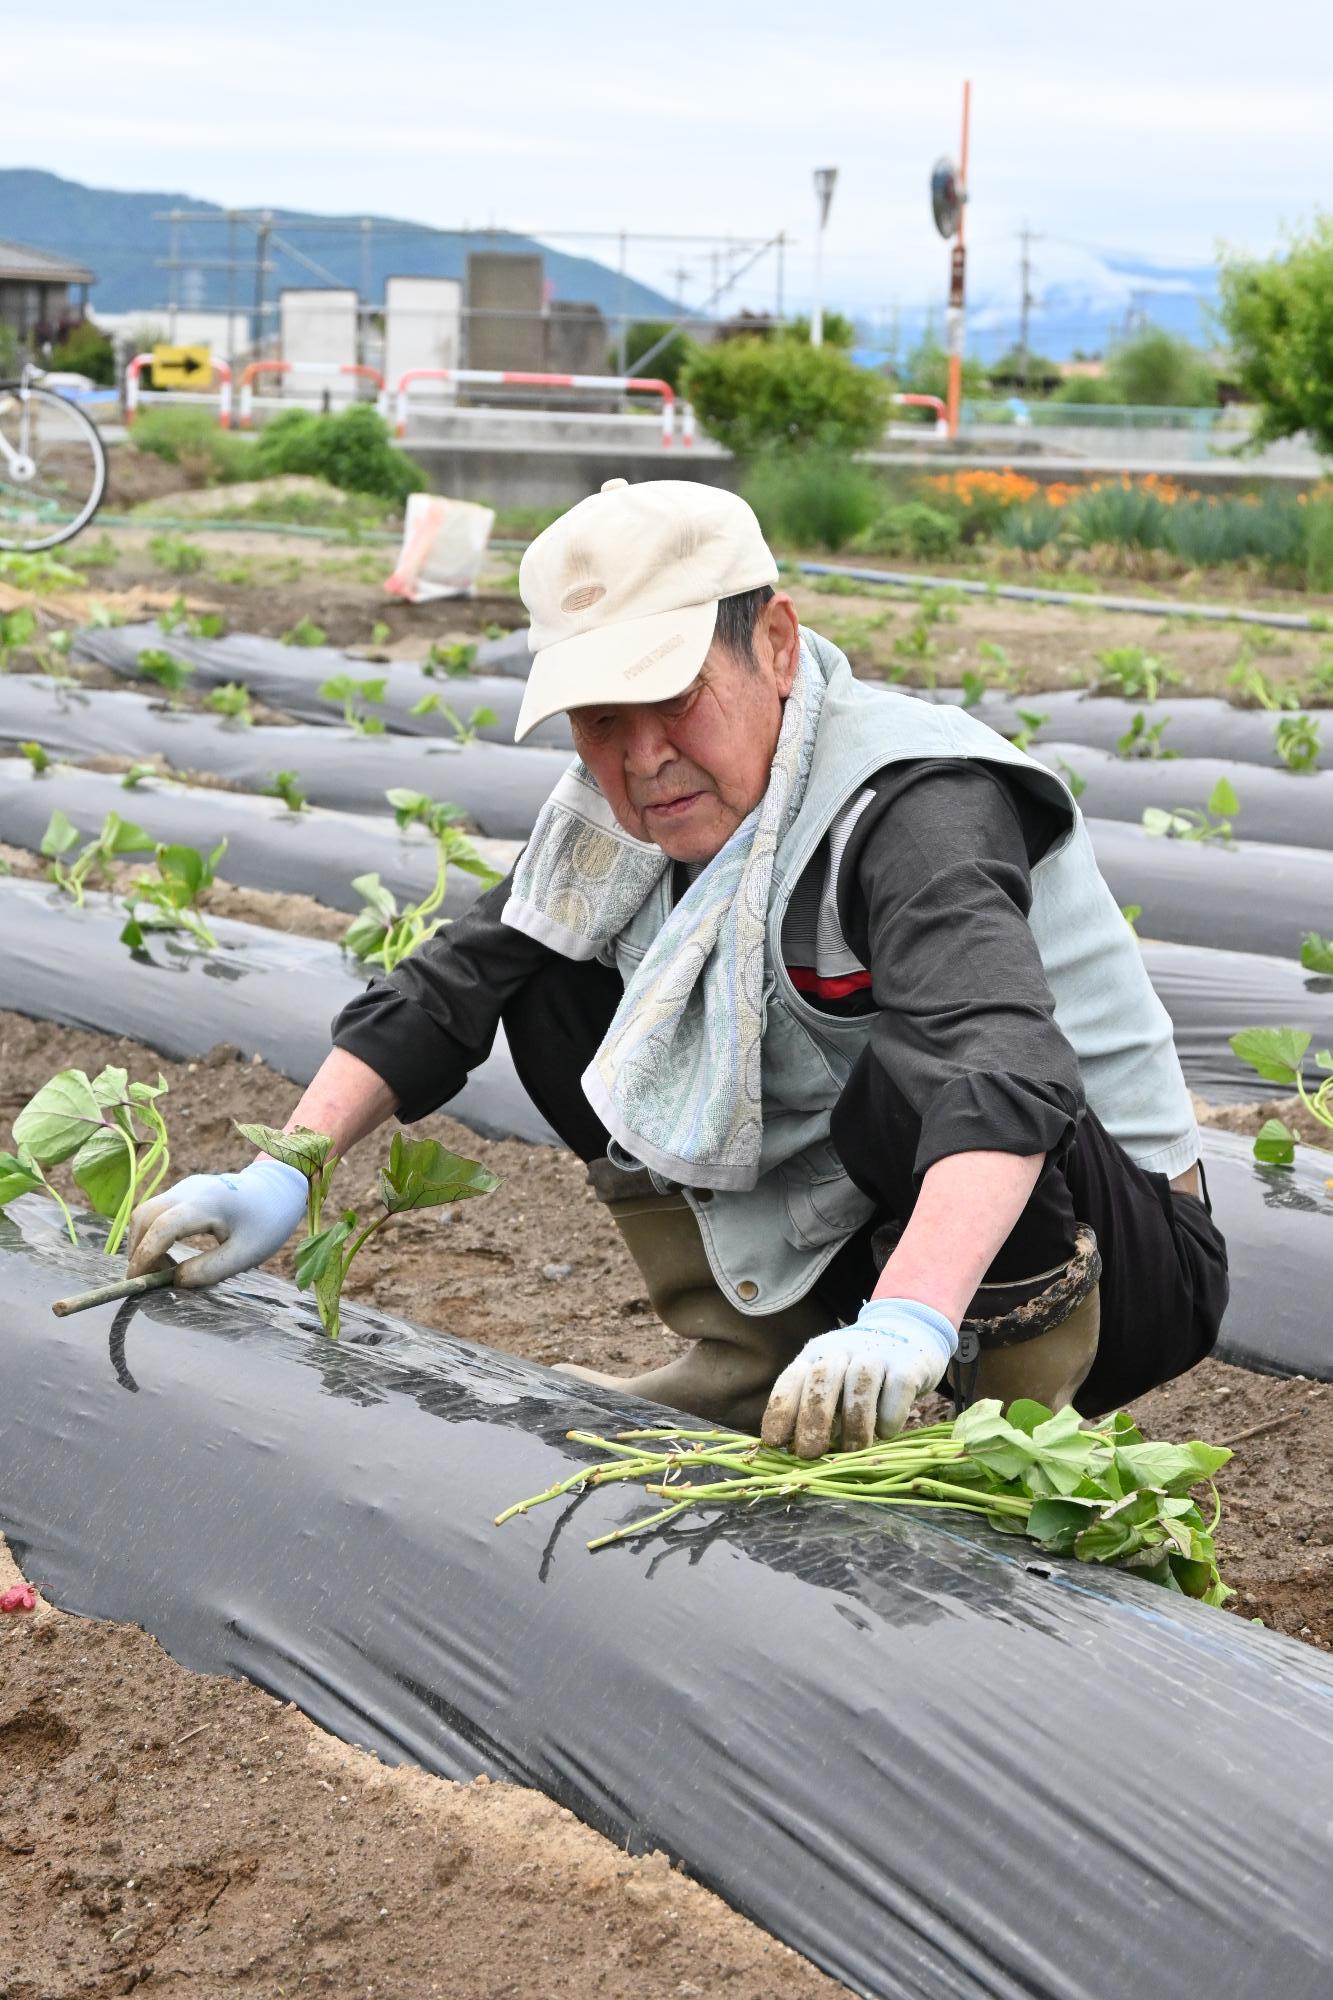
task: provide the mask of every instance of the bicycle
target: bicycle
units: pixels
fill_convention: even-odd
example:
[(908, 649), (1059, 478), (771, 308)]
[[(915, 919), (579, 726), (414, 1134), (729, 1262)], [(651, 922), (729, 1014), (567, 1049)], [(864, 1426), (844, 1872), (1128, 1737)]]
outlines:
[(67, 542), (91, 520), (105, 492), (106, 452), (96, 425), (66, 396), (41, 386), (41, 370), (25, 364), (18, 380), (0, 383), (0, 550), (34, 552)]

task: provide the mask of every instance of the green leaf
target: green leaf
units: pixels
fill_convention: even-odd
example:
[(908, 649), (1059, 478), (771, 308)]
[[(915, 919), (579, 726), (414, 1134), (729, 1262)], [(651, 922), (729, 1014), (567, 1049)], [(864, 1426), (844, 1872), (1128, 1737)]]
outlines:
[(122, 820), (116, 812), (109, 812), (99, 835), (99, 845), (109, 855), (118, 856), (130, 853), (151, 851), (156, 843), (142, 828), (131, 822)]
[(398, 1131), (392, 1141), (389, 1166), (378, 1173), (379, 1198), (389, 1214), (433, 1207), (492, 1192), (500, 1185), (499, 1178), (475, 1162), (449, 1152), (432, 1139), (408, 1140)]
[(1310, 931), (1304, 935), (1300, 956), (1302, 968), (1317, 973), (1333, 975), (1333, 939), (1324, 938), (1318, 932)]
[(1171, 1574), (1184, 1595), (1202, 1601), (1208, 1600), (1210, 1592), (1218, 1580), (1215, 1562), (1188, 1558), (1174, 1551), (1168, 1558)]
[(469, 728), (474, 729), (495, 726), (499, 720), (498, 716), (494, 710), (487, 706), (481, 706), (474, 710), (469, 718)]
[(382, 949), (389, 932), (389, 926), (372, 910), (365, 910), (352, 920), (340, 940), (341, 946), (359, 961), (370, 961)]
[(1249, 1028), (1229, 1037), (1230, 1046), (1239, 1060), (1255, 1070), (1262, 1079), (1294, 1086), (1300, 1074), (1303, 1059), (1312, 1039), (1310, 1034), (1293, 1028)]
[(1054, 1552), (1064, 1554), (1072, 1553), (1077, 1536), (1089, 1525), (1091, 1508), (1096, 1502), (1071, 1498), (1042, 1498), (1034, 1501), (1025, 1527), (1028, 1536)]
[(178, 881), (187, 889), (187, 900), (193, 900), (204, 882), (205, 866), (203, 858), (193, 847), (185, 845), (160, 845), (156, 854), (158, 866), (165, 879)]
[(430, 807), (432, 802), (426, 794), (408, 788), (396, 787), (386, 791), (385, 796), (394, 811), (397, 822), (400, 827), (422, 816)]
[(1212, 1477), (1232, 1456), (1230, 1449), (1212, 1446), (1197, 1440), (1181, 1444), (1154, 1442), (1116, 1448), (1116, 1463), (1129, 1477), (1136, 1488), (1160, 1488), (1172, 1494), (1186, 1494), (1194, 1484)]
[(1031, 1437), (1038, 1426), (1048, 1421), (1052, 1415), (1050, 1408), (1033, 1399), (1021, 1398), (1011, 1403), (1007, 1412), (1007, 1420), (1015, 1428)]
[(74, 1156), (71, 1163), (73, 1177), (99, 1215), (110, 1219), (116, 1215), (133, 1179), (130, 1150), (119, 1134), (107, 1126), (92, 1134)]
[(118, 940), (132, 951), (143, 950), (145, 942), (145, 932), (141, 923), (135, 917), (130, 917), (121, 930)]
[(383, 885), (377, 871), (354, 878), (351, 885), (384, 923), (392, 923), (399, 914), (397, 899), (391, 891)]
[(1275, 1117), (1265, 1121), (1255, 1138), (1252, 1151), (1254, 1158), (1262, 1163), (1280, 1166), (1291, 1166), (1295, 1157), (1296, 1135), (1279, 1119)]
[(313, 1235), (307, 1236), (297, 1249), (295, 1263), (295, 1276), (298, 1288), (307, 1289), (334, 1271), (341, 1277), (341, 1247), (351, 1234), (355, 1216), (350, 1223), (346, 1216)]
[(262, 1124), (246, 1124), (233, 1120), (236, 1131), (253, 1145), (282, 1163), (295, 1167), (309, 1179), (319, 1174), (326, 1164), (332, 1149), (332, 1138), (303, 1127), (295, 1127), (287, 1134)]
[(377, 716), (366, 716), (359, 721), (359, 728), (361, 733), (368, 736), (384, 734), (386, 729), (385, 721)]
[(422, 697), (410, 707), (409, 712), (412, 716), (422, 716), (439, 710), (442, 706), (439, 694), (429, 693)]
[(57, 857), (65, 854), (79, 842), (80, 834), (62, 810), (56, 809), (52, 813), (40, 844), (40, 854), (49, 857)]
[(160, 1096), (168, 1093), (170, 1087), (164, 1075), (159, 1072), (156, 1084), (136, 1081), (129, 1084), (127, 1093), (132, 1102), (143, 1104), (152, 1102)]
[(1146, 807), (1142, 815), (1142, 824), (1146, 833), (1153, 837), (1168, 836), (1181, 830), (1189, 824), (1180, 820), (1177, 815), (1165, 809), (1154, 807)]
[(1239, 812), (1240, 804), (1233, 785), (1225, 776), (1217, 781), (1208, 799), (1208, 812), (1215, 817), (1229, 817)]
[(84, 1071), (72, 1069), (61, 1072), (40, 1089), (13, 1121), (12, 1134), (16, 1143), (29, 1149), (33, 1158), (44, 1168), (70, 1158), (90, 1136), (90, 1129), (102, 1125), (101, 1108)]
[(15, 1155), (0, 1151), (0, 1208), (22, 1195), (39, 1189), (43, 1184), (40, 1175), (28, 1170)]

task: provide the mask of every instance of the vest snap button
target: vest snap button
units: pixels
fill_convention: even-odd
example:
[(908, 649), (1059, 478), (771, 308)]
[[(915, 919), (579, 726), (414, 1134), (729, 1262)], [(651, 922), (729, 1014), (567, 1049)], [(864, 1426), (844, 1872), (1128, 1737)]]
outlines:
[(737, 1286), (737, 1295), (747, 1303), (757, 1298), (759, 1291), (758, 1285), (753, 1280), (743, 1280)]
[(695, 1199), (698, 1204), (703, 1205), (711, 1202), (713, 1198), (713, 1190), (708, 1188), (705, 1188), (695, 1191)]

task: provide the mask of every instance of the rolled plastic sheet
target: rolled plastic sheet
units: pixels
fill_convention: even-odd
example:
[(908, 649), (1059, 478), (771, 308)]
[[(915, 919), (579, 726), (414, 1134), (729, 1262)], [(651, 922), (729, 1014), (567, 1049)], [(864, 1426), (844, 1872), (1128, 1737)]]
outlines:
[[(95, 833), (110, 810), (142, 827), (154, 840), (194, 846), (204, 853), (225, 837), (229, 845), (218, 871), (222, 878), (245, 888), (305, 894), (334, 909), (359, 910), (363, 902), (351, 885), (354, 877), (374, 871), (401, 901), (418, 899), (435, 881), (435, 845), (418, 826), (400, 833), (391, 819), (336, 813), (313, 807), (293, 814), (274, 798), (146, 779), (127, 792), (117, 777), (54, 764), (38, 778), (25, 759), (0, 759), (0, 841), (37, 851), (53, 810), (61, 809), (85, 837)], [(455, 866), (448, 871), (443, 916), (449, 920), (461, 914), (482, 890), (480, 881)], [(520, 850), (517, 842), (475, 838), (473, 844), (494, 869), (506, 874)]]
[(1312, 1649), (1119, 1572), (1050, 1559), (983, 1526), (810, 1500), (784, 1510), (730, 1508), (593, 1555), (584, 1544), (656, 1504), (622, 1483), (493, 1527), (493, 1516), (586, 1463), (571, 1427), (607, 1434), (649, 1418), (651, 1407), (353, 1305), (337, 1345), (318, 1333), (310, 1301), (258, 1274), (201, 1293), (164, 1293), (56, 1321), (50, 1302), (105, 1277), (105, 1259), (60, 1239), (44, 1206), (27, 1197), (0, 1220), (0, 1287), (7, 1305), (0, 1369), (7, 1447), (0, 1461), (0, 1524), (26, 1574), (68, 1612), (139, 1623), (190, 1669), (245, 1676), (383, 1758), (464, 1780), (480, 1773), (540, 1788), (630, 1852), (657, 1848), (857, 1993), (879, 2000), (1105, 2000), (1110, 1993), (1323, 2000), (1333, 1986), (1328, 1896), (1328, 1800), (1333, 1791), (1333, 1663)]
[[(209, 953), (176, 933), (149, 933), (144, 949), (133, 954), (117, 940), (124, 921), (123, 907), (108, 896), (89, 894), (81, 911), (39, 882), (0, 879), (0, 1006), (42, 1020), (127, 1037), (176, 1060), (195, 1059), (226, 1042), (298, 1083), (308, 1083), (328, 1053), (330, 1018), (367, 984), (367, 976), (333, 944), (218, 918), (209, 922), (221, 948)], [(485, 1136), (555, 1144), (555, 1136), (519, 1084), (501, 1029), (491, 1054), (447, 1107), (449, 1113)]]
[[(1016, 698), (987, 693), (969, 712), (1001, 733), (1011, 736), (1026, 726), (1019, 711), (1046, 716), (1038, 736), (1113, 752), (1141, 716), (1145, 730), (1163, 723), (1162, 748), (1184, 758), (1210, 758), (1284, 768), (1274, 743), (1280, 715), (1261, 709), (1243, 709), (1209, 697), (1166, 696), (1155, 702), (1139, 702), (1077, 690), (1057, 690)], [(1333, 758), (1333, 709), (1304, 712), (1320, 730), (1324, 751)], [(960, 705), (962, 689), (937, 689), (930, 699)]]
[(1087, 822), (1099, 868), (1121, 907), (1136, 904), (1142, 909), (1135, 926), (1143, 938), (1291, 958), (1298, 956), (1305, 933), (1333, 931), (1333, 855), (1326, 849), (1295, 847), (1260, 841), (1202, 842), (1150, 836), (1143, 827), (1126, 820), (1092, 819)]
[(1187, 1082), (1194, 1091), (1213, 1103), (1248, 1102), (1278, 1094), (1279, 1086), (1262, 1080), (1233, 1054), (1228, 1039), (1240, 1029), (1291, 1027), (1308, 1030), (1312, 1037), (1304, 1071), (1307, 1087), (1317, 1087), (1324, 1074), (1314, 1063), (1314, 1054), (1333, 1045), (1333, 977), (1306, 972), (1296, 961), (1144, 940), (1141, 949), (1151, 981), (1172, 1019), (1175, 1043)]
[(1140, 822), (1145, 807), (1205, 809), (1218, 780), (1226, 778), (1235, 790), (1240, 809), (1230, 816), (1236, 838), (1324, 850), (1333, 849), (1333, 769), (1303, 775), (1213, 758), (1184, 758), (1173, 760), (1133, 760), (1071, 742), (1048, 741), (1043, 735), (1031, 747), (1031, 754), (1051, 769), (1069, 768), (1085, 782), (1078, 801), (1086, 816)]
[(1219, 1359), (1263, 1372), (1333, 1381), (1333, 1320), (1328, 1305), (1330, 1275), (1333, 1271), (1333, 1152), (1301, 1145), (1291, 1168), (1261, 1165), (1253, 1159), (1251, 1139), (1206, 1127), (1201, 1134), (1203, 1162), (1215, 1219), (1227, 1242), (1232, 1292), (1215, 1353)]
[(52, 755), (79, 757), (109, 752), (141, 759), (163, 753), (174, 770), (206, 772), (251, 791), (263, 791), (278, 770), (295, 770), (310, 802), (346, 812), (385, 813), (385, 790), (402, 786), (457, 805), (479, 833), (499, 839), (522, 839), (570, 761), (566, 753), (551, 749), (522, 749), (489, 743), (426, 742), (401, 736), (362, 736), (342, 726), (238, 726), (196, 711), (176, 710), (130, 691), (79, 689), (38, 676), (9, 676), (0, 705), (0, 746), (36, 739)]
[[(383, 700), (367, 707), (390, 732), (446, 739), (455, 733), (447, 716), (438, 708), (416, 715), (412, 710), (432, 697), (448, 707), (466, 727), (480, 710), (492, 710), (496, 720), (475, 725), (480, 739), (511, 745), (525, 684), (511, 675), (450, 675), (441, 670), (430, 676), (417, 663), (367, 660), (327, 647), (293, 647), (264, 636), (236, 633), (213, 639), (193, 638), (178, 631), (166, 633), (152, 623), (83, 630), (74, 639), (73, 655), (150, 686), (137, 667), (138, 656), (144, 649), (165, 649), (194, 667), (193, 685), (203, 688), (241, 682), (262, 702), (304, 721), (333, 726), (342, 721), (341, 703), (319, 695), (321, 685), (340, 676), (385, 682)], [(558, 715), (537, 726), (524, 745), (572, 748), (567, 716)]]

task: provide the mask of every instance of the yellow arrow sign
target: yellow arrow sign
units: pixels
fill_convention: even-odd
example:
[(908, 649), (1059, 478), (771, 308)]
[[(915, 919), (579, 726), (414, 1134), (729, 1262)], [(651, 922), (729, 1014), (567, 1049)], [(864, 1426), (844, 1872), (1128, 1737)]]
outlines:
[(212, 387), (211, 351), (207, 344), (183, 345), (156, 344), (153, 349), (152, 386), (156, 389), (184, 388), (206, 390)]

